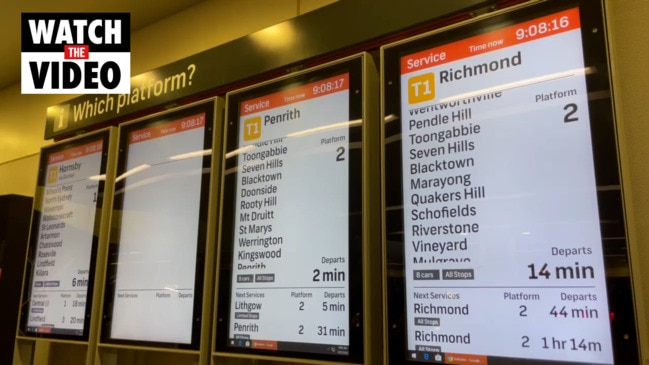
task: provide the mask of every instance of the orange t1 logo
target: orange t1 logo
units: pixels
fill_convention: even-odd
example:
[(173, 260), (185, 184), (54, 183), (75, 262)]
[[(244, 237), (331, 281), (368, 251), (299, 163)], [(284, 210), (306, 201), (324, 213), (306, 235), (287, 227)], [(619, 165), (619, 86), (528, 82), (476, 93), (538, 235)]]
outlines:
[(47, 182), (50, 184), (56, 183), (58, 179), (58, 170), (59, 170), (58, 166), (53, 166), (49, 168), (48, 173)]
[(261, 117), (257, 116), (244, 121), (244, 127), (243, 140), (246, 141), (257, 139), (261, 137)]
[(408, 79), (408, 100), (409, 104), (413, 104), (431, 100), (435, 98), (435, 76), (433, 72), (416, 76)]

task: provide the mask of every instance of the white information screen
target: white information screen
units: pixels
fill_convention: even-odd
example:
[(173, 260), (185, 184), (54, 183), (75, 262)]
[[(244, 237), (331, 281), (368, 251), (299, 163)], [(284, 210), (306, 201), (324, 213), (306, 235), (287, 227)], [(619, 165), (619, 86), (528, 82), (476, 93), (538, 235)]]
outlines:
[(203, 158), (204, 154), (205, 113), (129, 131), (125, 170), (115, 181), (124, 180), (124, 189), (115, 193), (123, 195), (116, 279), (113, 302), (110, 338), (115, 339), (188, 344), (192, 343), (196, 268)]
[(415, 360), (486, 364), (488, 356), (609, 364), (613, 362), (607, 302), (585, 75), (594, 70), (584, 69), (579, 10), (574, 8), (401, 57), (401, 83), (403, 192), (408, 358)]
[(32, 241), (36, 243), (27, 328), (27, 332), (78, 336), (82, 336), (84, 332), (88, 292), (95, 231), (95, 220), (104, 141), (100, 140), (50, 153), (47, 157), (47, 161), (40, 216), (36, 239)]
[(349, 155), (349, 74), (345, 73), (316, 82), (301, 85), (240, 103), (236, 177), (231, 294), (229, 321), (229, 346), (269, 350), (282, 350), (349, 355)]

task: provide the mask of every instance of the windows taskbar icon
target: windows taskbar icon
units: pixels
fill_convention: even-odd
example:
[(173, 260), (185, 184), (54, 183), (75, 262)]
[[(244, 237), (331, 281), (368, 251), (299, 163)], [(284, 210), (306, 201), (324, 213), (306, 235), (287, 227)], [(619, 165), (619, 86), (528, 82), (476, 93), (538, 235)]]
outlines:
[(250, 340), (240, 339), (232, 339), (230, 340), (230, 344), (231, 346), (242, 347), (249, 347), (251, 346), (251, 342)]
[(488, 361), (487, 356), (481, 355), (475, 355), (452, 353), (448, 353), (424, 351), (411, 351), (410, 354), (411, 359), (417, 361), (421, 361), (433, 363), (448, 364), (455, 364), (459, 365), (463, 364), (482, 365), (487, 365)]
[(413, 361), (414, 360), (430, 362), (437, 363), (444, 363), (444, 355), (440, 353), (431, 352), (417, 351), (419, 352), (414, 351), (410, 353), (410, 356)]

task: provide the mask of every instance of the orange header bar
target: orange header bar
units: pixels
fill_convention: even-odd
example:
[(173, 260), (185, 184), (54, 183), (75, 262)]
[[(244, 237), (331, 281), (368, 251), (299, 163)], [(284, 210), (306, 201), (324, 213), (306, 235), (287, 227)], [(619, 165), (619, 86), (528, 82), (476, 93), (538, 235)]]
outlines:
[(437, 66), (469, 57), (536, 40), (580, 28), (579, 8), (573, 8), (564, 11), (510, 26), (494, 31), (419, 52), (401, 58), (401, 74), (412, 72)]
[(48, 164), (56, 163), (80, 157), (91, 154), (98, 153), (102, 153), (103, 144), (103, 140), (92, 142), (84, 145), (75, 147), (62, 151), (50, 154), (48, 160)]
[(315, 82), (299, 86), (261, 97), (249, 100), (241, 103), (240, 116), (256, 113), (294, 103), (301, 102), (318, 97), (349, 89), (349, 74), (345, 73), (337, 76), (332, 77)]
[(252, 340), (251, 344), (252, 348), (266, 350), (276, 350), (278, 349), (278, 345), (277, 341), (261, 340)]
[(488, 360), (487, 356), (479, 355), (460, 354), (452, 353), (445, 353), (445, 360), (447, 364), (464, 365), (464, 364), (477, 365), (488, 365)]
[(129, 143), (132, 144), (141, 142), (186, 131), (192, 129), (204, 127), (205, 123), (205, 113), (201, 113), (183, 118), (178, 120), (172, 121), (146, 128), (145, 128), (129, 133)]

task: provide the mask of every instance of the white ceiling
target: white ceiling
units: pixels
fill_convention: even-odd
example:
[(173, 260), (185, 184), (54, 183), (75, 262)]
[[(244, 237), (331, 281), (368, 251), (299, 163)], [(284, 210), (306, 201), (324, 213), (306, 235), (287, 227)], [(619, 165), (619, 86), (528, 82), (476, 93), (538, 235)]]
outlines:
[(131, 31), (133, 32), (155, 22), (196, 4), (204, 0), (111, 0), (107, 1), (93, 0), (19, 0), (17, 1), (3, 1), (0, 17), (1, 30), (3, 35), (2, 44), (0, 51), (0, 89), (19, 82), (20, 78), (20, 24), (22, 12), (131, 12)]

